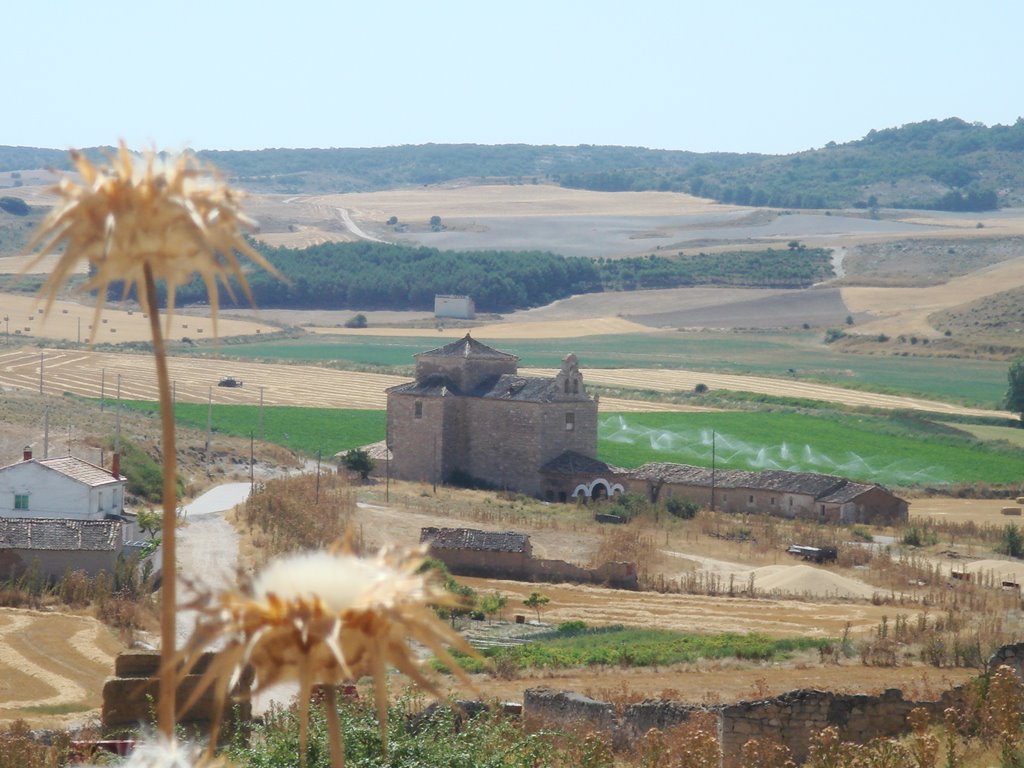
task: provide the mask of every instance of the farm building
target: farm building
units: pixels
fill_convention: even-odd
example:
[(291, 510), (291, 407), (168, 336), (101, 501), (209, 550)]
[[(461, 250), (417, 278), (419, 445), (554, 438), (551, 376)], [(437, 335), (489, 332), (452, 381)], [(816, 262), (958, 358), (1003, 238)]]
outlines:
[(475, 319), (475, 304), (472, 298), (468, 296), (444, 295), (435, 295), (434, 314), (436, 318)]
[(0, 517), (37, 518), (58, 518), (78, 520), (102, 520), (111, 516), (120, 517), (124, 512), (124, 492), (127, 479), (119, 473), (119, 460), (115, 454), (114, 467), (109, 471), (81, 459), (71, 456), (35, 460), (30, 449), (26, 448), (21, 461), (0, 468)]
[(493, 532), (461, 528), (457, 529), (428, 527), (421, 529), (420, 543), (429, 543), (430, 555), (442, 561), (452, 572), (464, 575), (483, 575), (510, 578), (520, 577), (527, 572), (533, 549), (528, 535), (514, 532)]
[(513, 532), (491, 532), (473, 529), (429, 528), (421, 528), (420, 542), (428, 544), (430, 555), (442, 561), (452, 573), (462, 575), (532, 581), (598, 583), (626, 589), (636, 589), (638, 584), (637, 566), (636, 562), (612, 562), (604, 563), (595, 568), (588, 568), (564, 561), (533, 557), (529, 535)]
[(121, 520), (91, 520), (0, 517), (0, 578), (7, 579), (20, 575), (30, 567), (37, 568), (40, 577), (50, 580), (60, 579), (68, 570), (81, 570), (94, 577), (101, 571), (113, 574), (117, 560), (123, 549)]
[(467, 335), (460, 340), (416, 355), (415, 381), (387, 389), (387, 434), (392, 453), (391, 474), (395, 478), (426, 482), (471, 481), (541, 497), (544, 491), (541, 468), (566, 451), (592, 458), (597, 454), (597, 399), (587, 395), (575, 355), (566, 356), (555, 378), (518, 376), (518, 358), (485, 345)]
[(841, 477), (807, 472), (722, 470), (667, 463), (649, 463), (629, 472), (623, 482), (628, 492), (641, 493), (653, 502), (674, 497), (686, 498), (701, 505), (728, 512), (750, 512), (844, 524), (867, 523), (886, 525), (906, 521), (908, 513), (908, 503), (881, 486), (857, 483)]

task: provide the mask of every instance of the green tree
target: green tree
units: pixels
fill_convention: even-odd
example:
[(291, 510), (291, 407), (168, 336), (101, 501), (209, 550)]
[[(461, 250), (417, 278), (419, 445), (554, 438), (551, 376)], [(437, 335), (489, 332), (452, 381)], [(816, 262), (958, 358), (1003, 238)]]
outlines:
[(537, 620), (540, 621), (540, 614), (541, 608), (548, 604), (551, 601), (549, 597), (538, 592), (532, 592), (529, 597), (523, 601), (524, 606), (535, 610), (537, 614)]
[(366, 450), (358, 448), (348, 450), (341, 461), (347, 470), (358, 472), (362, 480), (366, 480), (370, 472), (374, 469), (375, 463)]
[(508, 598), (496, 591), (483, 595), (479, 598), (478, 605), (479, 610), (487, 617), (489, 621), (492, 621), (495, 615), (500, 615), (501, 611), (507, 606)]
[(346, 328), (365, 328), (369, 325), (365, 314), (358, 313), (344, 323)]
[(141, 508), (137, 514), (137, 522), (140, 530), (148, 535), (152, 540), (162, 528), (162, 513), (157, 510)]
[(1024, 425), (1024, 356), (1014, 361), (1010, 366), (1008, 373), (1008, 388), (1004, 404), (1007, 409), (1021, 415), (1021, 424)]
[(1004, 529), (1001, 535), (1000, 540), (995, 549), (996, 552), (1016, 558), (1021, 558), (1024, 554), (1024, 533), (1014, 524), (1008, 524)]

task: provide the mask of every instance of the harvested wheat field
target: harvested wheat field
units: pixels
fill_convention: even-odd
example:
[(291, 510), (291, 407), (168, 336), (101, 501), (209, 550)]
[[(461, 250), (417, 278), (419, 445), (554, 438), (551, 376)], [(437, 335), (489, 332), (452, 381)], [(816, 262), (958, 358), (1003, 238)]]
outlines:
[(89, 617), (0, 607), (0, 720), (22, 718), (37, 723), (42, 717), (51, 724), (68, 719), (79, 719), (100, 707), (103, 680), (112, 674), (114, 657), (123, 650), (122, 644), (98, 621)]
[(649, 334), (655, 332), (649, 327), (618, 317), (599, 317), (579, 320), (565, 320), (526, 322), (505, 322), (449, 328), (385, 328), (359, 329), (340, 327), (307, 327), (308, 331), (321, 334), (386, 337), (428, 337), (445, 341), (463, 337), (468, 333), (478, 340), (496, 340), (569, 339), (590, 336), (614, 334)]
[[(94, 307), (70, 301), (55, 301), (48, 316), (44, 318), (45, 304), (33, 296), (14, 294), (0, 294), (0, 331), (11, 336), (52, 339), (74, 342), (116, 343), (150, 341), (151, 337), (148, 316), (138, 310), (124, 310), (106, 307), (100, 320), (96, 321)], [(214, 335), (213, 323), (209, 318), (190, 315), (175, 315), (171, 320), (167, 337), (170, 341), (180, 341), (186, 338), (203, 339)], [(217, 322), (217, 335), (221, 337), (243, 336), (273, 333), (279, 329), (269, 324), (221, 317)], [(163, 328), (168, 329), (167, 320), (163, 318)]]
[(1024, 517), (1004, 515), (1001, 510), (1006, 507), (1016, 507), (1024, 510), (1024, 505), (1016, 504), (1013, 499), (985, 499), (969, 498), (925, 497), (912, 499), (910, 506), (910, 515), (913, 520), (921, 521), (930, 519), (938, 523), (952, 523), (956, 524), (971, 523), (982, 525), (1004, 526), (1012, 522), (1024, 528)]
[[(407, 382), (407, 377), (337, 370), (315, 366), (271, 364), (178, 357), (168, 361), (176, 398), (183, 402), (207, 402), (210, 396), (216, 404), (259, 404), (261, 396), (265, 405), (381, 410), (386, 407), (386, 388)], [(25, 348), (0, 354), (0, 386), (38, 392), (40, 387), (40, 359), (42, 355), (44, 394), (60, 395), (66, 392), (87, 397), (116, 397), (119, 375), (122, 399), (154, 401), (158, 399), (153, 359), (147, 355), (85, 351)], [(602, 399), (604, 411), (691, 411), (693, 407), (614, 398)], [(241, 380), (244, 386), (232, 388), (216, 386), (226, 375)]]
[[(910, 397), (887, 395), (847, 389), (798, 380), (668, 369), (594, 369), (586, 370), (586, 383), (614, 387), (654, 390), (660, 392), (692, 392), (697, 383), (703, 383), (711, 389), (722, 389), (791, 397), (798, 397), (839, 403), (852, 406), (865, 406), (883, 409), (916, 410), (972, 416), (998, 416), (1004, 418), (1015, 418), (1013, 413), (963, 407), (940, 402)], [(528, 376), (555, 376), (555, 369), (521, 369), (522, 374)]]
[(869, 335), (884, 331), (889, 334), (916, 334), (934, 338), (940, 335), (927, 321), (931, 314), (978, 300), (990, 295), (1024, 285), (1024, 257), (999, 263), (951, 280), (941, 285), (924, 287), (848, 287), (842, 289), (842, 299), (852, 312), (873, 315), (879, 319), (856, 325), (856, 332)]

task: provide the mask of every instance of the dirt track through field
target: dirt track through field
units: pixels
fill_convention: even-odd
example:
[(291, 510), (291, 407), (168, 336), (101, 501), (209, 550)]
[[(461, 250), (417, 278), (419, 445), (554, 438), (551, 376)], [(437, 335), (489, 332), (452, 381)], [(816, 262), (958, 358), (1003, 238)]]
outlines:
[[(313, 366), (257, 363), (198, 358), (170, 358), (169, 366), (176, 396), (181, 402), (207, 402), (211, 395), (215, 403), (258, 404), (262, 386), (264, 404), (378, 410), (386, 407), (385, 389), (408, 381), (407, 377), (338, 370)], [(115, 397), (118, 375), (121, 379), (122, 399), (156, 401), (157, 393), (153, 362), (151, 356), (100, 352), (25, 348), (0, 354), (0, 386), (38, 392), (40, 385), (40, 355), (42, 359), (44, 393), (58, 395), (67, 392), (88, 397)], [(805, 398), (886, 409), (906, 409), (975, 416), (1012, 417), (1010, 413), (962, 407), (928, 400), (856, 391), (796, 380), (659, 369), (586, 369), (586, 383), (663, 392), (690, 391), (700, 382), (712, 388)], [(602, 411), (677, 411), (690, 409), (681, 406), (615, 398), (602, 398)], [(227, 375), (243, 381), (243, 387), (231, 388), (216, 386)], [(554, 376), (554, 369), (522, 369), (522, 375)]]

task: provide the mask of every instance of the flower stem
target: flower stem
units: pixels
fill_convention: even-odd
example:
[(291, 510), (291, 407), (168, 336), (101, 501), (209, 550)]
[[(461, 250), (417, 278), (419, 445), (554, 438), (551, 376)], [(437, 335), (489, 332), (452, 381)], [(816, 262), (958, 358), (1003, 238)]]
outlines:
[(144, 266), (146, 300), (150, 323), (159, 394), (162, 431), (161, 445), (163, 477), (162, 499), (163, 503), (161, 576), (161, 662), (159, 674), (159, 696), (157, 706), (158, 731), (168, 742), (173, 738), (175, 722), (176, 671), (174, 665), (176, 633), (176, 557), (175, 545), (176, 510), (176, 441), (174, 417), (164, 339), (160, 326), (155, 283), (151, 266), (147, 261)]
[(326, 685), (324, 705), (326, 712), (330, 750), (331, 768), (344, 768), (344, 745), (342, 735), (342, 729), (337, 707), (337, 688), (333, 685)]

